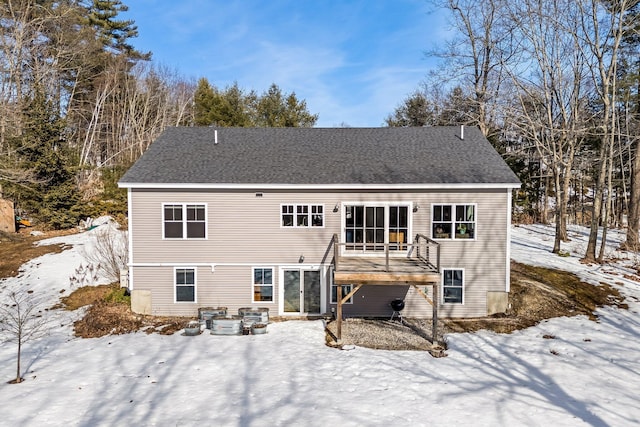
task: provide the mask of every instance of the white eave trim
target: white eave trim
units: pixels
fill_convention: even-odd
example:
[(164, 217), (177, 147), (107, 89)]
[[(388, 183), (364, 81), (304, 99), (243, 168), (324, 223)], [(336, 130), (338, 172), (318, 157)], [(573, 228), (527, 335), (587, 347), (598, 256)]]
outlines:
[(443, 183), (421, 184), (262, 184), (250, 183), (251, 184), (224, 183), (118, 183), (119, 188), (138, 189), (201, 189), (206, 190), (214, 189), (257, 190), (375, 190), (421, 190), (444, 189), (511, 189), (520, 188), (522, 184), (512, 183)]
[(297, 263), (297, 264), (277, 262), (221, 262), (195, 262), (191, 263), (179, 262), (143, 262), (139, 263), (129, 263), (128, 268), (143, 267), (209, 267), (211, 272), (215, 272), (216, 267), (254, 267), (258, 265), (266, 267), (275, 267), (282, 266), (294, 268), (303, 268), (316, 269), (325, 266), (330, 266), (330, 263)]

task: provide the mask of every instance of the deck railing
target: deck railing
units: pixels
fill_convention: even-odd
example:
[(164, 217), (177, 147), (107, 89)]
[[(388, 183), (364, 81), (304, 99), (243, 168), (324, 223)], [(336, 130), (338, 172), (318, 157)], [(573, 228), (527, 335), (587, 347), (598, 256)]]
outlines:
[(386, 273), (390, 271), (390, 255), (403, 254), (406, 250), (406, 258), (413, 259), (425, 264), (435, 271), (440, 272), (440, 244), (433, 240), (422, 234), (416, 234), (412, 243), (399, 243), (395, 242), (387, 243), (354, 243), (340, 242), (337, 234), (333, 234), (332, 243), (334, 251), (334, 262), (336, 271), (340, 270), (340, 259), (345, 257), (354, 256), (370, 255), (373, 257), (379, 257), (384, 250), (385, 268)]

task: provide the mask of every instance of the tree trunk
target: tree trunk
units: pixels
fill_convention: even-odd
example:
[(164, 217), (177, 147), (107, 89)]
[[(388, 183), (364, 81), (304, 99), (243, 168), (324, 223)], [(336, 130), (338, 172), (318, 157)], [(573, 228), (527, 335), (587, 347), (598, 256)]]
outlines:
[(556, 167), (554, 170), (554, 185), (556, 196), (555, 221), (555, 232), (554, 245), (552, 253), (559, 253), (561, 248), (562, 235), (563, 223), (562, 225), (564, 215), (562, 197), (563, 199), (561, 184), (560, 172)]
[(608, 159), (607, 188), (604, 217), (603, 222), (603, 231), (601, 241), (600, 250), (597, 258), (598, 262), (602, 262), (604, 258), (606, 246), (607, 234), (610, 219), (612, 211), (613, 189), (613, 145), (610, 145), (610, 149)]
[(15, 382), (18, 383), (22, 382), (22, 379), (20, 374), (21, 366), (21, 350), (22, 338), (20, 335), (17, 340), (18, 345), (17, 348), (17, 363), (16, 378)]
[(640, 156), (638, 152), (638, 140), (633, 144), (635, 145), (633, 161), (631, 165), (630, 188), (630, 194), (628, 208), (628, 210), (626, 241), (622, 245), (624, 249), (635, 251), (638, 250), (639, 239), (640, 207)]
[(602, 144), (600, 151), (599, 162), (599, 170), (594, 190), (593, 208), (589, 236), (587, 246), (583, 260), (586, 262), (596, 262), (596, 248), (601, 216), (603, 193), (604, 184), (605, 184), (607, 164), (607, 151), (606, 144)]
[(542, 219), (541, 223), (543, 224), (547, 224), (548, 218), (548, 198), (549, 178), (547, 174), (545, 177), (544, 191), (543, 200), (542, 215)]

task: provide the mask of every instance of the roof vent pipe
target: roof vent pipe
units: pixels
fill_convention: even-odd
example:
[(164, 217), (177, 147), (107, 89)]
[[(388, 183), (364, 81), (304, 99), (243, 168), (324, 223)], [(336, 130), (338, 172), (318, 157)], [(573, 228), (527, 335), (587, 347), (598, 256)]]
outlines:
[(218, 137), (217, 130), (214, 130), (214, 144), (217, 145), (218, 143)]
[(460, 128), (460, 139), (463, 140), (464, 140), (464, 125), (461, 125)]

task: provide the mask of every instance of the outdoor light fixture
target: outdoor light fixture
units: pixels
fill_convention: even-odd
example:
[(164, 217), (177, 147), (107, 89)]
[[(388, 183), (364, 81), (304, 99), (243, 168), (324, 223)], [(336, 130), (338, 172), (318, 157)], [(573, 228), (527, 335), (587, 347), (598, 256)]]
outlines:
[(339, 211), (339, 207), (340, 203), (339, 202), (337, 203), (336, 204), (333, 209), (333, 212), (337, 212)]
[(413, 208), (413, 212), (417, 212), (419, 209), (419, 205), (416, 203)]
[(304, 255), (300, 255), (299, 260), (298, 259), (299, 263), (303, 263), (305, 258), (304, 259)]

